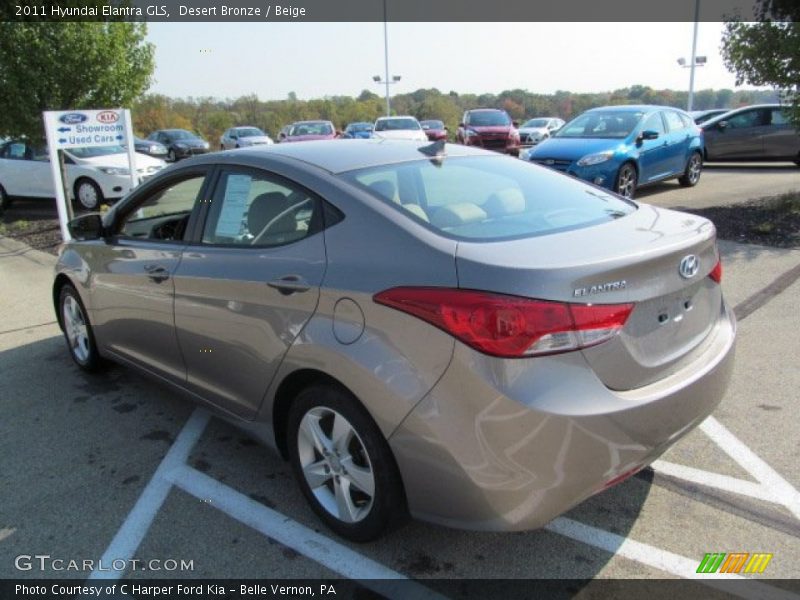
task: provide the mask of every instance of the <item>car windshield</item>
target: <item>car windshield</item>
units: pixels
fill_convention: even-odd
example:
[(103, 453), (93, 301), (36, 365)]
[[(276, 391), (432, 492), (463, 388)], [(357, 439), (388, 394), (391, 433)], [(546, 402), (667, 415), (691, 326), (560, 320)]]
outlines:
[(373, 127), (373, 123), (356, 123), (348, 125), (347, 130), (349, 132), (367, 132), (372, 131)]
[(421, 122), (421, 126), (425, 129), (432, 129), (437, 130), (444, 129), (444, 123), (439, 120), (426, 120)]
[(197, 139), (198, 136), (186, 130), (182, 130), (169, 130), (165, 132), (168, 137), (173, 140), (182, 140)]
[(240, 137), (244, 137), (265, 136), (265, 133), (261, 130), (257, 128), (253, 127), (249, 127), (247, 128), (242, 128), (234, 130), (234, 133)]
[(636, 205), (608, 192), (530, 163), (492, 156), (423, 160), (368, 168), (344, 173), (340, 176), (363, 188), (396, 209), (400, 213), (447, 237), (469, 240), (490, 241), (530, 237), (585, 227), (622, 217), (636, 210)]
[(309, 123), (299, 123), (292, 126), (289, 133), (290, 136), (319, 135), (330, 135), (333, 133), (333, 129), (330, 123), (324, 122), (319, 122), (317, 123), (311, 122)]
[(548, 123), (548, 119), (543, 119), (532, 119), (523, 124), (522, 128), (542, 128), (547, 127)]
[(466, 124), (472, 126), (507, 126), (511, 124), (511, 120), (507, 113), (500, 111), (481, 111), (469, 113)]
[(598, 138), (621, 139), (626, 138), (638, 124), (644, 115), (642, 111), (618, 111), (592, 111), (584, 113), (560, 129), (555, 137), (562, 138)]
[(93, 147), (84, 147), (67, 149), (67, 152), (78, 158), (83, 158), (81, 159), (117, 154), (127, 152), (122, 146), (114, 145), (115, 146)]
[(375, 131), (409, 130), (420, 130), (420, 124), (416, 119), (410, 118), (389, 118), (378, 120), (375, 126)]

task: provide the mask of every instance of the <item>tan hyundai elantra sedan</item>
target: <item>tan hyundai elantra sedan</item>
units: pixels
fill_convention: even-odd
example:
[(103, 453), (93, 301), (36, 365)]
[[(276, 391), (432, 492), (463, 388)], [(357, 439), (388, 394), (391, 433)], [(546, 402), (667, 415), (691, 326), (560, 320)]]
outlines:
[(456, 527), (489, 530), (519, 530), (539, 527), (579, 502), (642, 469), (709, 415), (723, 397), (733, 364), (735, 323), (719, 287), (722, 273), (712, 223), (699, 217), (641, 204), (545, 168), (478, 149), (435, 143), (350, 140), (269, 146), (208, 155), (183, 161), (147, 181), (104, 215), (83, 215), (69, 225), (75, 239), (63, 247), (56, 270), (52, 297), (72, 358), (81, 368), (93, 372), (109, 359), (144, 371), (246, 429), (290, 461), (311, 508), (338, 534), (354, 540), (370, 540), (410, 516)]

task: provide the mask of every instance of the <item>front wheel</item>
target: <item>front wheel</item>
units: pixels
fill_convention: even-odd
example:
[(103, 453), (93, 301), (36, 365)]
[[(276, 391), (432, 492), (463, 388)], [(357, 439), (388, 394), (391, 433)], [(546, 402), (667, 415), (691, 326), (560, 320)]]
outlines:
[(75, 363), (82, 369), (89, 372), (96, 371), (104, 365), (97, 349), (91, 325), (88, 319), (86, 311), (75, 288), (69, 284), (65, 284), (61, 289), (59, 299), (59, 313), (64, 334), (70, 355)]
[(90, 211), (97, 210), (104, 201), (103, 193), (97, 184), (93, 181), (89, 179), (84, 178), (77, 181), (75, 185), (75, 197), (80, 207)]
[(292, 466), (303, 493), (314, 511), (331, 529), (341, 536), (356, 542), (365, 542), (376, 538), (403, 520), (407, 513), (404, 494), (398, 470), (385, 438), (369, 415), (352, 395), (339, 387), (331, 385), (315, 385), (301, 392), (291, 406), (288, 421), (288, 445)]
[(702, 158), (699, 152), (693, 152), (688, 161), (687, 162), (683, 175), (679, 179), (680, 185), (687, 187), (694, 187), (699, 181), (702, 170)]
[(636, 168), (630, 163), (623, 164), (618, 173), (615, 184), (614, 191), (620, 195), (627, 198), (632, 199), (636, 190), (637, 178)]

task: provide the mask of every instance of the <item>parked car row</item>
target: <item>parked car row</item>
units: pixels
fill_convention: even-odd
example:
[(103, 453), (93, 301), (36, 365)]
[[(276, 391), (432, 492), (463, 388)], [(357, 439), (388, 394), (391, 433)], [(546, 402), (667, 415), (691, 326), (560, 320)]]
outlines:
[(800, 165), (800, 135), (788, 121), (779, 104), (750, 106), (714, 115), (705, 120), (706, 113), (693, 116), (677, 108), (650, 105), (601, 107), (587, 111), (560, 128), (557, 132), (537, 145), (521, 153), (521, 158), (567, 173), (632, 198), (639, 187), (674, 178), (685, 186), (697, 185), (705, 161), (793, 161)]

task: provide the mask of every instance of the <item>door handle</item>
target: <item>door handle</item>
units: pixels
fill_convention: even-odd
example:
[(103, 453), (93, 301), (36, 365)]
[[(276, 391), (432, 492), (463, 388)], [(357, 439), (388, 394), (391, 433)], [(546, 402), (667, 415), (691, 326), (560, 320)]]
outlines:
[(144, 270), (149, 278), (158, 283), (165, 280), (169, 279), (170, 275), (168, 271), (164, 266), (156, 264), (149, 264), (144, 266)]
[(282, 295), (289, 295), (295, 293), (299, 293), (307, 291), (312, 286), (301, 277), (297, 275), (287, 275), (268, 282), (268, 286), (278, 290)]

